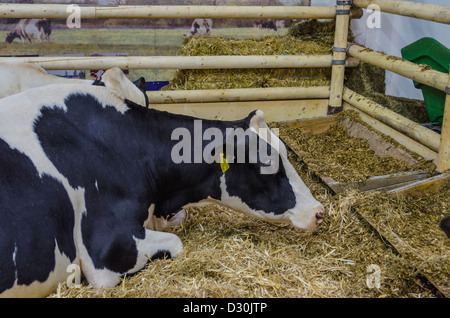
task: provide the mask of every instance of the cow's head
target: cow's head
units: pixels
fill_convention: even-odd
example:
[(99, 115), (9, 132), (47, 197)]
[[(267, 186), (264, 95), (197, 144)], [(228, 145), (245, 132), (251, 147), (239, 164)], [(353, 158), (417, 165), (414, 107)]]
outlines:
[(20, 38), (20, 36), (15, 32), (9, 32), (11, 33), (7, 34), (5, 42), (7, 43), (11, 43), (13, 42), (15, 38)]
[[(312, 230), (322, 221), (324, 214), (324, 206), (314, 198), (310, 190), (304, 183), (288, 159), (286, 147), (280, 139), (269, 129), (264, 120), (264, 112), (257, 110), (248, 117), (246, 138), (238, 138), (235, 133), (227, 133), (225, 149), (225, 153), (222, 157), (226, 157), (230, 167), (220, 176), (220, 184), (221, 194), (220, 203), (258, 218), (271, 221), (292, 223), (297, 228)], [(242, 149), (245, 149), (245, 159), (242, 153)], [(222, 164), (226, 163), (222, 159)]]

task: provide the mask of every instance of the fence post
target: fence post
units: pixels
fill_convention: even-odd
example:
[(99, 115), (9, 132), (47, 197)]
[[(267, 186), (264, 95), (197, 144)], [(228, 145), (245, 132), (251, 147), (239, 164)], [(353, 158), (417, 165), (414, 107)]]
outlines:
[(328, 113), (332, 114), (340, 112), (342, 109), (342, 102), (344, 78), (347, 42), (350, 17), (350, 7), (352, 4), (352, 0), (343, 1), (341, 0), (336, 0), (336, 16), (335, 35), (333, 51), (333, 57), (330, 90), (330, 96), (328, 109)]
[(450, 169), (450, 75), (449, 73), (448, 84), (445, 91), (446, 93), (445, 105), (441, 135), (441, 139), (438, 157), (437, 171), (444, 173), (443, 172)]

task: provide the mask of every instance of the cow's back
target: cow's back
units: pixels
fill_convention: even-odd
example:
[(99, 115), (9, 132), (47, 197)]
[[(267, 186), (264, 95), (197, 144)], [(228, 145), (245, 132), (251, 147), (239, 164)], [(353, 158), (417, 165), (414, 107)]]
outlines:
[(2, 98), (19, 93), (28, 89), (54, 84), (84, 84), (88, 85), (92, 84), (93, 80), (72, 79), (68, 79), (48, 74), (43, 68), (38, 65), (28, 63), (14, 62), (6, 62), (4, 63), (0, 63), (0, 98)]

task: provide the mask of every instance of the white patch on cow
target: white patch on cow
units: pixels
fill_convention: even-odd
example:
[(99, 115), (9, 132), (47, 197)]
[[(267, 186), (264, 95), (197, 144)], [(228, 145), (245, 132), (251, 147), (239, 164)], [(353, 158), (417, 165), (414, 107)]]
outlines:
[[(0, 294), (0, 298), (25, 297), (45, 297), (56, 289), (59, 283), (65, 281), (69, 275), (66, 271), (67, 266), (71, 263), (69, 258), (60, 251), (55, 240), (55, 244), (56, 244), (54, 253), (55, 257), (55, 266), (54, 270), (50, 272), (49, 277), (43, 282), (35, 281), (29, 285), (17, 285), (17, 272), (16, 275), (16, 281), (11, 289), (9, 289)], [(39, 262), (39, 259), (34, 261)]]
[[(126, 272), (132, 274), (142, 269), (152, 256), (156, 254), (159, 251), (166, 251), (170, 252), (171, 256), (174, 257), (178, 256), (183, 250), (182, 242), (175, 234), (153, 231), (145, 229), (145, 239), (138, 239), (134, 237), (138, 253), (136, 263), (134, 267)], [(89, 257), (88, 264), (82, 261), (83, 268), (83, 272), (89, 282), (94, 289), (105, 288), (110, 288), (115, 286), (120, 283), (120, 278), (124, 273), (117, 273), (107, 269), (95, 269)], [(87, 264), (89, 268), (85, 268)]]
[(72, 79), (64, 78), (48, 74), (41, 66), (35, 64), (11, 61), (13, 62), (8, 62), (0, 63), (0, 98), (4, 98), (4, 97), (19, 93), (28, 89), (53, 84), (80, 84), (91, 85), (94, 80)]
[(107, 269), (97, 269), (93, 266), (92, 261), (88, 258), (89, 262), (89, 266), (83, 262), (81, 268), (84, 275), (93, 288), (97, 289), (104, 288), (111, 288), (115, 286), (120, 283), (120, 277), (123, 273), (117, 273)]
[(148, 261), (150, 259), (159, 251), (167, 251), (171, 253), (171, 257), (175, 257), (182, 253), (183, 249), (183, 245), (181, 241), (177, 235), (170, 233), (154, 231), (145, 229), (145, 239), (140, 239), (134, 238), (136, 243), (136, 247), (138, 251), (138, 256), (136, 264), (133, 268), (128, 271), (128, 273), (134, 273), (142, 269)]
[(95, 185), (94, 183), (96, 189), (97, 189), (98, 192), (99, 190), (98, 186), (98, 182), (96, 179), (95, 181)]
[[(19, 62), (5, 62), (0, 64), (0, 99), (29, 89), (39, 87), (55, 84), (56, 85), (73, 85), (80, 84), (90, 86), (94, 81), (92, 80), (65, 78), (48, 74), (43, 68), (35, 64)], [(123, 100), (127, 99), (135, 103), (147, 107), (144, 93), (137, 88), (126, 76), (120, 68), (114, 67), (105, 71), (101, 78), (106, 88), (110, 89), (113, 93)]]

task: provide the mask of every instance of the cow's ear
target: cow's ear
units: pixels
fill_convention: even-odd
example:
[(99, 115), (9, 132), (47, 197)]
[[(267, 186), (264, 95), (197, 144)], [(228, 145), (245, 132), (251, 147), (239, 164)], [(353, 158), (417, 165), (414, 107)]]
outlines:
[(133, 82), (133, 84), (143, 92), (145, 93), (146, 91), (146, 82), (144, 77), (140, 77), (140, 78)]
[(127, 106), (131, 109), (143, 109), (142, 105), (136, 103), (127, 99), (124, 100), (124, 101)]
[(264, 116), (264, 112), (261, 110), (257, 110), (249, 115), (251, 116), (250, 120), (249, 127), (252, 131), (258, 132), (259, 128), (266, 128), (267, 126), (265, 122)]

